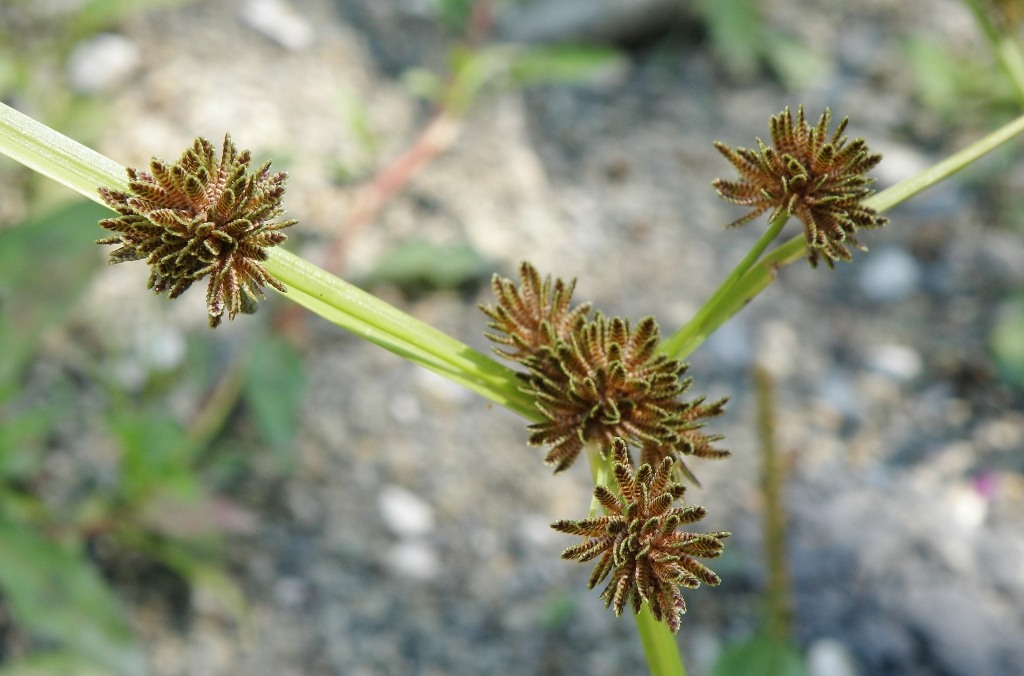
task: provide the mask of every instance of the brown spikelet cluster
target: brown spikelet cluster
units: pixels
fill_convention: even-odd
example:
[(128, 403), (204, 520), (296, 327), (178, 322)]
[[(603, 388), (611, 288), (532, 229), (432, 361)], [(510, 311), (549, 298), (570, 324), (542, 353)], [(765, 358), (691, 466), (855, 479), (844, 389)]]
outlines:
[(589, 581), (589, 587), (593, 588), (610, 577), (601, 597), (619, 616), (630, 599), (634, 613), (638, 613), (643, 602), (647, 602), (655, 619), (665, 623), (675, 633), (687, 608), (679, 587), (697, 588), (702, 582), (716, 587), (721, 581), (718, 575), (695, 558), (715, 558), (721, 554), (727, 532), (697, 533), (679, 531), (679, 527), (699, 521), (706, 515), (705, 507), (675, 505), (684, 496), (685, 486), (672, 480), (674, 460), (664, 458), (655, 471), (650, 464), (642, 464), (638, 470), (633, 471), (625, 441), (616, 438), (613, 443), (614, 473), (620, 495), (601, 484), (594, 489), (594, 496), (605, 511), (605, 515), (573, 521), (560, 519), (551, 527), (560, 532), (584, 537), (584, 541), (562, 552), (563, 559), (585, 562), (600, 557)]
[(118, 234), (97, 241), (120, 246), (109, 254), (111, 264), (145, 259), (150, 268), (148, 287), (175, 299), (197, 281), (209, 275), (207, 298), (210, 327), (218, 326), (225, 311), (232, 320), (243, 308), (264, 297), (262, 287), (268, 285), (285, 292), (285, 286), (269, 274), (261, 262), (267, 259), (266, 248), (282, 243), (287, 237), (280, 230), (294, 224), (296, 220), (272, 221), (282, 212), (281, 201), (284, 191), (285, 172), (270, 174), (268, 161), (250, 174), (251, 153), (247, 150), (239, 151), (226, 134), (219, 159), (211, 142), (199, 137), (174, 165), (153, 158), (149, 171), (127, 169), (130, 192), (99, 188), (103, 200), (120, 215), (100, 221), (101, 226)]
[(848, 120), (844, 118), (829, 136), (830, 112), (827, 108), (814, 126), (808, 125), (801, 105), (794, 120), (788, 108), (770, 120), (772, 148), (757, 138), (758, 150), (739, 148), (734, 150), (716, 141), (715, 146), (738, 170), (740, 177), (737, 181), (716, 180), (713, 184), (721, 197), (736, 204), (753, 207), (753, 211), (728, 226), (742, 225), (771, 209), (770, 220), (785, 215), (795, 215), (803, 222), (808, 246), (808, 260), (815, 268), (821, 256), (830, 268), (838, 260), (850, 260), (851, 255), (848, 245), (867, 250), (855, 237), (856, 230), (882, 227), (887, 221), (873, 209), (863, 205), (863, 200), (873, 192), (870, 188), (874, 181), (864, 175), (879, 163), (881, 155), (870, 153), (863, 139), (848, 140), (843, 136)]
[(589, 305), (570, 307), (574, 283), (541, 278), (535, 268), (524, 262), (520, 269), (520, 284), (495, 276), (492, 284), (498, 304), (480, 307), (490, 318), (491, 340), (508, 348), (497, 352), (520, 363), (527, 371), (521, 374), (523, 391), (532, 396), (545, 420), (531, 426), (530, 444), (551, 446), (545, 461), (559, 473), (571, 465), (588, 442), (607, 450), (616, 436), (642, 451), (642, 462), (658, 465), (664, 457), (677, 457), (679, 469), (692, 479), (682, 457), (721, 458), (729, 453), (713, 446), (722, 437), (703, 433), (703, 420), (723, 413), (725, 399), (705, 405), (703, 398), (687, 401), (682, 398), (691, 381), (683, 378), (687, 365), (657, 352), (660, 331), (654, 318), (645, 318), (632, 327), (627, 320), (607, 317), (598, 312), (588, 319)]

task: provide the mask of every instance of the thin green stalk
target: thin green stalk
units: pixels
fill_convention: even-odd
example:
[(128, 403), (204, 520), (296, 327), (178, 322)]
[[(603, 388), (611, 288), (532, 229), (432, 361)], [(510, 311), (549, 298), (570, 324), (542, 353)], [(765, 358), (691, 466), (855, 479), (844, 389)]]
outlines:
[[(684, 360), (713, 332), (771, 284), (780, 268), (802, 258), (806, 253), (806, 239), (801, 235), (794, 237), (762, 257), (736, 281), (731, 274), (689, 322), (664, 341), (662, 350), (672, 358)], [(863, 203), (881, 213), (949, 177), (1024, 131), (1024, 116), (1022, 116), (920, 173), (866, 199)]]
[(770, 223), (768, 228), (751, 249), (718, 288), (708, 301), (702, 306), (690, 321), (661, 344), (660, 349), (667, 354), (675, 354), (695, 340), (701, 342), (710, 332), (706, 331), (706, 324), (713, 319), (713, 314), (733, 286), (745, 275), (783, 228), (789, 217), (785, 212), (780, 212)]
[(317, 314), (351, 332), (402, 357), (426, 367), (523, 416), (535, 420), (540, 419), (531, 399), (519, 390), (513, 371), (437, 329), (409, 315), (286, 250), (274, 248), (264, 265), (271, 274), (289, 288), (288, 297)]
[(786, 469), (776, 444), (774, 382), (770, 373), (761, 366), (754, 369), (754, 380), (757, 402), (758, 429), (762, 447), (761, 485), (764, 502), (764, 525), (765, 555), (768, 571), (767, 587), (765, 591), (765, 624), (768, 632), (778, 641), (785, 641), (789, 636), (791, 620), (789, 578), (786, 562), (786, 520), (784, 497)]
[[(438, 330), (284, 250), (273, 249), (265, 267), (290, 289), (286, 296), (335, 323), (395, 353), (457, 382), (477, 393), (530, 419), (537, 419), (538, 415), (530, 399), (519, 390), (513, 371)], [(115, 162), (4, 104), (0, 104), (0, 151), (27, 166), (102, 205), (97, 188), (103, 186), (128, 190), (125, 168)]]
[(653, 617), (648, 604), (644, 603), (639, 613), (636, 617), (636, 624), (651, 676), (686, 676), (686, 671), (678, 645), (675, 637), (664, 622), (659, 622)]

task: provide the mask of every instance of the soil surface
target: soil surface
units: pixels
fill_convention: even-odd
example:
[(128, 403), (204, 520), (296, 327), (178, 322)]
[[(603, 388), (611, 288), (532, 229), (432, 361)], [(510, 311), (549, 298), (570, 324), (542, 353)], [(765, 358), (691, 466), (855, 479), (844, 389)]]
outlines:
[[(725, 556), (713, 566), (725, 578), (720, 588), (691, 592), (680, 638), (692, 674), (703, 674), (722, 648), (755, 630), (765, 578), (758, 442), (751, 373), (761, 363), (776, 379), (777, 434), (789, 468), (786, 495), (794, 634), (816, 674), (1021, 674), (1024, 663), (1024, 395), (998, 378), (987, 344), (1001, 301), (1024, 284), (1022, 216), (997, 208), (1024, 185), (1021, 161), (1006, 153), (892, 210), (888, 228), (863, 235), (870, 250), (831, 271), (799, 262), (780, 271), (776, 282), (691, 357), (692, 395), (732, 398), (726, 415), (710, 423), (734, 456), (691, 465), (703, 485), (687, 495), (710, 510), (703, 528), (732, 531)], [(561, 561), (558, 554), (573, 541), (548, 528), (553, 520), (586, 515), (591, 482), (583, 463), (556, 477), (542, 463), (543, 449), (528, 448), (523, 420), (317, 318), (307, 319), (305, 358), (310, 384), (290, 469), (259, 455), (231, 498), (256, 517), (253, 531), (226, 536), (225, 564), (249, 602), (251, 623), (242, 627), (216, 601), (194, 593), (170, 609), (126, 588), (132, 619), (158, 674), (330, 674), (639, 673), (645, 664), (632, 621), (609, 612), (586, 585), (591, 566)], [(765, 30), (805, 46), (812, 75), (788, 84), (769, 70), (732, 74), (714, 54), (705, 30), (691, 18), (622, 36), (622, 67), (591, 82), (489, 94), (472, 107), (455, 142), (349, 241), (345, 277), (364, 278), (393, 246), (414, 236), (439, 245), (467, 244), (503, 276), (527, 258), (545, 274), (578, 279), (576, 295), (607, 312), (637, 319), (654, 313), (667, 333), (684, 323), (755, 241), (764, 220), (729, 232), (722, 227), (744, 212), (718, 199), (709, 182), (731, 172), (711, 141), (750, 146), (768, 134), (768, 117), (801, 102), (814, 118), (827, 105), (886, 159), (875, 173), (881, 189), (909, 176), (1001, 124), (998, 115), (951, 122), (922, 103), (906, 55), (908, 40), (925, 37), (984, 61), (987, 49), (962, 4), (951, 0), (828, 2), (773, 0), (760, 4)], [(98, 150), (127, 166), (143, 166), (152, 155), (173, 159), (198, 134), (218, 141), (224, 133), (289, 171), (288, 215), (300, 220), (289, 246), (318, 262), (354, 204), (356, 186), (410, 144), (432, 113), (400, 79), (410, 67), (442, 69), (452, 40), (432, 17), (428, 3), (411, 0), (269, 2), (217, 0), (135, 14), (117, 30), (139, 50), (137, 68), (109, 88), (110, 124)], [(170, 305), (145, 291), (146, 270), (140, 265), (106, 269), (94, 282), (86, 312), (113, 346), (202, 329), (205, 320), (200, 290)], [(384, 284), (371, 290), (482, 351), (489, 349), (476, 303), (490, 301), (487, 276), (458, 292), (405, 294)], [(248, 332), (244, 317), (218, 330), (228, 351)], [(525, 30), (522, 15), (500, 15), (499, 31)], [(269, 7), (286, 12), (265, 26), (251, 17)]]

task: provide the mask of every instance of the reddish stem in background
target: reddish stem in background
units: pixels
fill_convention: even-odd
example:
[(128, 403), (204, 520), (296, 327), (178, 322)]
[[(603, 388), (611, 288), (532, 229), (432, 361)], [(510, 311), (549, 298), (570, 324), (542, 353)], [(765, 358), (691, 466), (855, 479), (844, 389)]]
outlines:
[(461, 120), (450, 115), (447, 111), (441, 110), (432, 119), (409, 148), (375, 176), (371, 181), (358, 188), (354, 205), (343, 226), (329, 247), (324, 262), (324, 268), (338, 275), (345, 264), (349, 243), (370, 223), (374, 221), (386, 203), (404, 188), (413, 178), (420, 171), (451, 145), (458, 136), (461, 126)]
[[(324, 262), (324, 268), (338, 275), (344, 267), (349, 243), (371, 222), (375, 220), (386, 203), (404, 188), (421, 170), (452, 145), (461, 130), (463, 112), (445, 104), (451, 100), (451, 91), (459, 85), (457, 75), (449, 72), (445, 82), (445, 90), (439, 98), (440, 107), (410, 147), (383, 169), (369, 182), (358, 188), (354, 206), (340, 231), (329, 246)], [(470, 49), (479, 48), (488, 38), (494, 23), (494, 14), (490, 0), (480, 0), (473, 4), (466, 26), (464, 39)]]
[[(400, 155), (383, 168), (370, 180), (357, 188), (353, 206), (326, 251), (322, 266), (330, 272), (340, 275), (345, 266), (350, 245), (366, 227), (376, 219), (386, 204), (408, 184), (418, 173), (452, 145), (461, 131), (464, 111), (452, 105), (444, 105), (452, 100), (451, 92), (460, 85), (456, 74), (450, 72), (445, 81), (445, 87), (439, 99), (439, 108), (412, 144)], [(466, 27), (464, 39), (471, 49), (477, 48), (486, 41), (493, 26), (494, 14), (490, 0), (480, 0), (474, 3)], [(305, 343), (305, 333), (300, 320), (301, 307), (294, 305), (281, 311), (275, 323), (278, 329), (300, 344)]]

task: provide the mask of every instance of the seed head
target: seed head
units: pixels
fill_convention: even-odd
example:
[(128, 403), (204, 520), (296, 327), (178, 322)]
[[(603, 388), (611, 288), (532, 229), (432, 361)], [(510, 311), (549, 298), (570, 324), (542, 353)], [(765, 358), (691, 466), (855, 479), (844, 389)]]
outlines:
[(728, 226), (739, 226), (771, 209), (769, 221), (785, 215), (795, 215), (803, 222), (808, 246), (808, 261), (815, 268), (820, 255), (831, 268), (836, 260), (851, 260), (848, 244), (862, 250), (867, 250), (855, 237), (856, 230), (882, 227), (888, 221), (861, 202), (873, 192), (869, 187), (875, 181), (864, 175), (881, 161), (881, 155), (870, 153), (863, 139), (847, 140), (843, 135), (848, 119), (844, 118), (829, 137), (830, 111), (826, 108), (815, 126), (808, 125), (801, 105), (794, 121), (788, 108), (771, 118), (770, 130), (773, 147), (768, 147), (758, 138), (758, 150), (739, 148), (734, 151), (718, 141), (714, 146), (739, 170), (740, 177), (737, 181), (716, 180), (712, 183), (721, 197), (737, 204), (753, 207), (753, 211)]
[(560, 532), (584, 537), (584, 541), (562, 552), (562, 559), (586, 562), (601, 556), (589, 580), (589, 587), (593, 588), (611, 576), (600, 597), (619, 615), (631, 599), (634, 613), (639, 613), (643, 602), (647, 602), (656, 620), (664, 622), (676, 633), (687, 608), (679, 587), (696, 588), (702, 582), (716, 587), (722, 579), (694, 557), (715, 558), (721, 554), (727, 532), (697, 533), (678, 531), (680, 526), (697, 522), (706, 516), (706, 508), (698, 506), (675, 506), (684, 497), (685, 486), (672, 481), (674, 460), (665, 457), (656, 471), (646, 463), (634, 472), (625, 442), (617, 437), (612, 443), (615, 476), (619, 495), (601, 484), (594, 489), (594, 496), (605, 511), (606, 515), (574, 521), (560, 520), (551, 527)]
[(606, 317), (600, 313), (588, 319), (589, 304), (570, 308), (573, 282), (542, 280), (534, 267), (525, 262), (520, 269), (521, 284), (518, 289), (511, 280), (495, 278), (493, 285), (499, 303), (481, 308), (493, 321), (489, 326), (499, 332), (488, 336), (499, 345), (511, 347), (512, 351), (498, 349), (499, 354), (518, 362), (527, 370), (520, 375), (523, 391), (533, 397), (545, 421), (531, 425), (530, 444), (551, 446), (545, 460), (560, 473), (572, 464), (589, 441), (607, 450), (616, 436), (643, 450), (643, 462), (658, 463), (670, 455), (679, 460), (677, 467), (693, 479), (681, 458), (687, 455), (709, 458), (725, 457), (729, 453), (712, 445), (722, 437), (702, 433), (703, 420), (723, 413), (726, 399), (705, 405), (703, 398), (688, 402), (682, 398), (692, 381), (682, 378), (688, 366), (656, 351), (660, 340), (659, 326), (653, 317), (644, 318), (633, 327), (626, 319)]
[(172, 165), (154, 157), (149, 170), (127, 169), (130, 192), (99, 188), (103, 200), (120, 215), (100, 221), (101, 226), (118, 234), (96, 242), (121, 246), (110, 253), (110, 264), (145, 259), (151, 270), (147, 286), (174, 299), (203, 277), (209, 276), (207, 299), (210, 327), (218, 326), (226, 309), (230, 319), (264, 296), (262, 286), (269, 285), (283, 292), (287, 288), (267, 272), (261, 262), (267, 259), (266, 248), (282, 243), (287, 237), (280, 231), (298, 221), (272, 221), (280, 213), (286, 173), (269, 174), (270, 161), (248, 174), (251, 155), (247, 149), (239, 152), (227, 134), (218, 160), (212, 143), (201, 137)]

